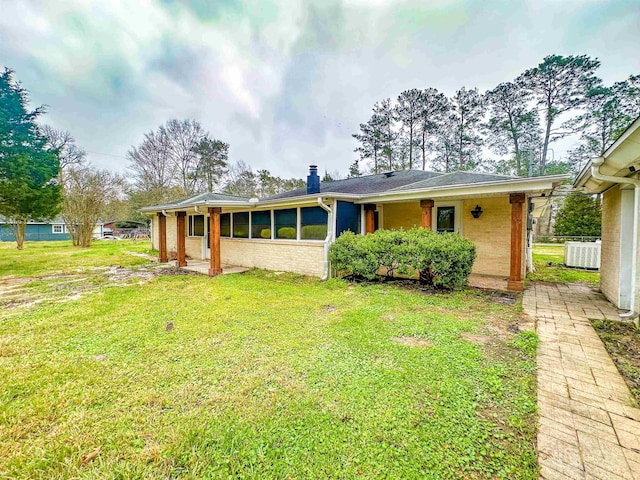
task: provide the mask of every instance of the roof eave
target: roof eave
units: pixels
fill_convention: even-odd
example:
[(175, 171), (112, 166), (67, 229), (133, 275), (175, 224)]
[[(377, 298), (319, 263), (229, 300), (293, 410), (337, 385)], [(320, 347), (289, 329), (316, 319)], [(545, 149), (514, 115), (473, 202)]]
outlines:
[(550, 190), (571, 177), (569, 175), (564, 174), (551, 176), (522, 178), (515, 181), (510, 180), (504, 181), (505, 180), (477, 183), (472, 183), (406, 190), (391, 191), (373, 195), (361, 197), (361, 202), (381, 202), (392, 199), (396, 201), (407, 199), (423, 198), (427, 196), (435, 198), (464, 194), (468, 196), (483, 194), (508, 193), (515, 192), (533, 192)]

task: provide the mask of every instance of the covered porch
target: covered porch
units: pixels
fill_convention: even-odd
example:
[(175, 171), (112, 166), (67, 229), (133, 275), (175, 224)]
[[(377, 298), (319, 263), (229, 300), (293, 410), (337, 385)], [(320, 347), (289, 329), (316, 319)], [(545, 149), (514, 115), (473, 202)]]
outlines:
[[(191, 207), (171, 212), (158, 212), (154, 223), (160, 262), (168, 262), (171, 255), (177, 267), (213, 276), (223, 273), (230, 268), (233, 272), (254, 267), (322, 276), (323, 253), (327, 245), (325, 236), (329, 233), (332, 241), (344, 231), (351, 230), (361, 234), (371, 233), (378, 229), (391, 229), (420, 227), (440, 232), (456, 232), (472, 240), (476, 245), (478, 255), (474, 265), (472, 285), (499, 290), (523, 290), (523, 285), (526, 236), (526, 195), (522, 193), (503, 193), (496, 195), (462, 197), (407, 199), (395, 201), (373, 199), (369, 203), (338, 200), (330, 203), (331, 215), (314, 211), (322, 209), (312, 204), (280, 210), (275, 206), (269, 209), (225, 208), (214, 206)], [(168, 235), (172, 246), (171, 253), (167, 249)], [(308, 226), (312, 217), (317, 225)], [(287, 223), (283, 225), (280, 218), (285, 218)], [(285, 237), (279, 236), (282, 232), (289, 234)], [(308, 239), (308, 233), (317, 237)]]
[(525, 266), (527, 235), (527, 194), (501, 192), (496, 194), (447, 196), (434, 196), (430, 198), (418, 198), (391, 200), (387, 198), (370, 198), (368, 202), (362, 204), (362, 234), (368, 234), (380, 229), (407, 229), (419, 227), (439, 232), (457, 233), (473, 241), (476, 246), (477, 257), (473, 269), (473, 274), (469, 281), (470, 285), (489, 289), (522, 291), (524, 287)]

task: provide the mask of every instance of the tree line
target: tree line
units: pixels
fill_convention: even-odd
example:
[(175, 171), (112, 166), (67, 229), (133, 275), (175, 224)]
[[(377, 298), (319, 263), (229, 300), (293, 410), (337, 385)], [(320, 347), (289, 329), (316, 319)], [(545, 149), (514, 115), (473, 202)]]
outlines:
[(45, 105), (29, 111), (29, 92), (15, 79), (13, 70), (6, 68), (0, 75), (0, 212), (14, 232), (18, 248), (23, 249), (27, 222), (50, 220), (61, 215), (74, 246), (88, 247), (91, 243), (95, 226), (99, 220), (149, 220), (140, 213), (141, 207), (170, 201), (213, 190), (246, 197), (266, 197), (305, 185), (302, 179), (282, 179), (265, 169), (255, 172), (244, 162), (228, 163), (229, 144), (212, 136), (195, 120), (170, 120), (156, 130), (146, 134), (140, 145), (132, 147), (127, 154), (132, 180), (120, 174), (96, 168), (88, 162), (86, 152), (78, 146), (72, 133), (39, 123), (46, 112)]
[[(394, 102), (388, 98), (374, 104), (370, 120), (359, 125), (359, 132), (352, 135), (359, 142), (356, 151), (360, 157), (349, 167), (349, 176), (356, 176), (366, 172), (419, 168), (445, 172), (460, 170), (478, 170), (513, 175), (526, 176), (564, 172), (579, 169), (589, 157), (601, 155), (606, 149), (640, 113), (640, 75), (632, 75), (626, 80), (607, 86), (596, 75), (600, 62), (585, 55), (571, 56), (549, 55), (538, 65), (525, 71), (512, 81), (501, 83), (483, 94), (476, 88), (461, 88), (450, 98), (434, 88), (412, 89), (400, 93)], [(579, 142), (564, 161), (554, 160), (550, 152), (553, 142), (572, 134), (579, 134)]]
[(243, 161), (229, 162), (229, 144), (212, 136), (198, 121), (190, 119), (184, 120), (172, 119), (156, 129), (145, 134), (141, 144), (130, 149), (127, 154), (130, 170), (133, 174), (133, 185), (129, 192), (133, 206), (138, 207), (165, 202), (206, 192), (217, 191), (237, 196), (262, 198), (303, 186), (305, 182), (301, 179), (287, 179), (275, 176), (265, 169), (255, 171)]

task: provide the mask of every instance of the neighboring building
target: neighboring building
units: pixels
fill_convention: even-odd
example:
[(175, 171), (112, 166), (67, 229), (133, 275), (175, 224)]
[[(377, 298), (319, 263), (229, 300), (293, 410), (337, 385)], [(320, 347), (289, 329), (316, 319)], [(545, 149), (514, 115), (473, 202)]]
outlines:
[[(25, 231), (25, 241), (43, 241), (66, 240), (70, 240), (70, 236), (68, 232), (62, 217), (59, 216), (54, 219), (40, 222), (34, 221), (29, 221), (26, 226)], [(0, 241), (15, 242), (15, 235), (11, 226), (4, 217), (0, 216)], [(99, 221), (94, 230), (94, 236), (100, 238), (103, 233), (103, 225)]]
[(111, 220), (104, 222), (103, 226), (105, 235), (110, 235), (122, 238), (149, 238), (149, 231), (146, 223), (133, 220)]
[(363, 234), (382, 228), (389, 229), (420, 227), (441, 231), (457, 232), (474, 241), (477, 249), (477, 258), (473, 268), (474, 273), (501, 277), (508, 281), (509, 289), (521, 290), (523, 286), (527, 232), (528, 199), (546, 196), (565, 179), (565, 175), (525, 178), (463, 172), (443, 173), (409, 170), (379, 174), (321, 183), (315, 166), (311, 166), (307, 187), (260, 200), (213, 193), (202, 194), (184, 200), (143, 208), (144, 213), (152, 216), (152, 244), (160, 253), (160, 261), (167, 262), (169, 251), (175, 252), (178, 266), (186, 266), (186, 256), (199, 260), (209, 259), (211, 276), (221, 273), (223, 264), (294, 272), (326, 278), (329, 274), (327, 255), (329, 246), (342, 232), (349, 230)]
[(640, 180), (638, 174), (640, 170), (640, 118), (638, 118), (603, 155), (592, 160), (580, 174), (574, 185), (583, 188), (587, 193), (602, 193), (602, 237), (600, 274), (601, 278), (601, 290), (610, 301), (622, 309), (627, 309), (636, 314), (640, 311), (640, 249), (638, 244), (640, 235)]

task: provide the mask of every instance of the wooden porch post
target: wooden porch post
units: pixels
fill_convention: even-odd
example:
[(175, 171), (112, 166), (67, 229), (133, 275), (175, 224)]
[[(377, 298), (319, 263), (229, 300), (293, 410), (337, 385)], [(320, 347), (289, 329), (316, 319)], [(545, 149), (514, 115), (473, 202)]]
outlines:
[(187, 266), (186, 256), (185, 249), (185, 241), (186, 233), (185, 235), (186, 212), (182, 211), (183, 212), (177, 212), (177, 257), (176, 266), (179, 267)]
[(221, 208), (217, 207), (208, 207), (209, 217), (209, 236), (210, 258), (209, 276), (215, 276), (221, 274), (222, 272), (220, 256), (220, 220)]
[(157, 212), (158, 220), (159, 233), (158, 231), (159, 245), (158, 247), (159, 251), (159, 263), (167, 263), (168, 261), (167, 249), (166, 240), (166, 216), (161, 212)]
[(365, 216), (365, 234), (374, 233), (375, 229), (375, 214), (376, 204), (364, 204)]
[(511, 239), (510, 262), (510, 275), (507, 287), (509, 290), (524, 291), (524, 285), (522, 273), (523, 269), (523, 208), (525, 201), (525, 193), (510, 193), (511, 215)]
[(432, 210), (434, 205), (434, 201), (430, 199), (420, 200), (420, 204), (422, 211), (422, 222), (421, 227), (430, 230), (432, 229)]

